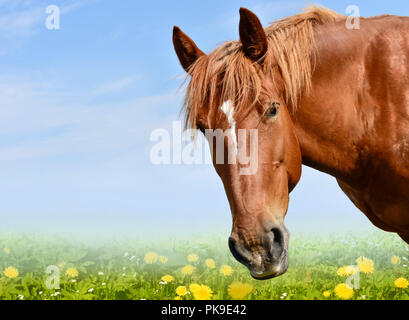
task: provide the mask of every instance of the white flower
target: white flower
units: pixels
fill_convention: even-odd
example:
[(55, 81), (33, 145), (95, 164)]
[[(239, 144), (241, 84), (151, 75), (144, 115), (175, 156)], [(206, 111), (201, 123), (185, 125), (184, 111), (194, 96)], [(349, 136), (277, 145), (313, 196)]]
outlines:
[(76, 289), (76, 293), (79, 293), (81, 291), (77, 290)]
[(18, 295), (18, 299), (23, 300), (24, 298), (24, 296), (22, 295)]
[(39, 295), (43, 295), (41, 294), (44, 292), (40, 291), (38, 293)]
[(102, 286), (105, 286), (106, 285), (105, 281), (103, 284), (102, 282)]
[(59, 295), (61, 293), (59, 292), (55, 292), (54, 295), (55, 296)]
[(124, 257), (126, 257), (130, 254), (127, 252), (126, 252), (124, 253)]
[(159, 284), (164, 285), (168, 284), (167, 283), (166, 281), (160, 281)]
[(129, 261), (131, 261), (135, 258), (137, 257), (133, 256), (131, 257), (130, 257)]
[(87, 291), (90, 293), (92, 293), (94, 290), (94, 288), (92, 288)]
[(76, 283), (76, 280), (74, 279), (71, 280), (72, 283)]
[(124, 273), (121, 275), (124, 277), (127, 275)]
[(101, 276), (105, 274), (101, 271), (97, 274)]
[(287, 295), (287, 293), (283, 293), (282, 296), (286, 297)]

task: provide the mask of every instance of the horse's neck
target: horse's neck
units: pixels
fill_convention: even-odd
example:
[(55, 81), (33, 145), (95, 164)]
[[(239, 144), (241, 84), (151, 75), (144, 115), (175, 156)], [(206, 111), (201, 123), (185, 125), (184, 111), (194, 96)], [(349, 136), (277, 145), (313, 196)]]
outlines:
[(344, 24), (316, 30), (317, 50), (318, 54), (312, 80), (311, 90), (302, 97), (298, 108), (292, 112), (292, 116), (303, 157), (303, 164), (325, 172), (337, 178), (347, 182), (351, 179), (356, 179), (360, 173), (359, 166), (363, 164), (358, 162), (362, 151), (362, 140), (366, 133), (365, 131), (374, 119), (376, 111), (367, 100), (368, 72), (365, 57), (378, 49), (371, 47), (369, 39), (373, 38), (377, 31), (369, 28), (367, 20), (361, 23), (362, 30), (347, 30)]

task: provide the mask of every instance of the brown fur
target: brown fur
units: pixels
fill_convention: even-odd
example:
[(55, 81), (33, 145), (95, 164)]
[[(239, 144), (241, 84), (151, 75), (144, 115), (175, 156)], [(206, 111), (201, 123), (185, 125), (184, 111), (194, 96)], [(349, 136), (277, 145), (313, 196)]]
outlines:
[[(214, 163), (215, 170), (222, 179), (233, 217), (233, 225), (229, 246), (236, 259), (246, 265), (255, 279), (262, 279), (278, 276), (288, 269), (288, 233), (283, 223), (289, 204), (289, 193), (299, 181), (302, 163), (334, 177), (343, 191), (360, 210), (379, 228), (399, 234), (405, 242), (409, 241), (409, 23), (408, 17), (386, 16), (360, 19), (360, 28), (355, 30), (346, 28), (345, 17), (323, 8), (313, 8), (306, 12), (281, 20), (264, 30), (255, 15), (245, 8), (240, 10), (240, 41), (226, 43), (208, 56), (193, 53), (187, 57), (178, 55), (182, 65), (194, 61), (188, 70), (192, 78), (189, 84), (185, 105), (188, 125), (226, 130), (232, 125), (220, 109), (220, 103), (231, 99), (235, 105), (234, 111), (235, 129), (258, 130), (258, 171), (251, 175), (240, 175), (241, 164)], [(190, 39), (176, 42), (177, 52), (189, 53), (194, 46)], [(280, 105), (273, 116), (268, 111), (275, 105)], [(227, 137), (224, 143), (224, 153), (229, 153)]]

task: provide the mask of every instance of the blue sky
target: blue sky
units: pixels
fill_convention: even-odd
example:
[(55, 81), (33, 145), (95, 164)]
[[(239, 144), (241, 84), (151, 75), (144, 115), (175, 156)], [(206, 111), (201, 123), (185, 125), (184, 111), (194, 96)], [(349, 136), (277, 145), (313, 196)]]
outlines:
[[(178, 91), (184, 75), (173, 50), (171, 38), (173, 25), (178, 25), (207, 53), (223, 41), (237, 39), (238, 33), (239, 7), (246, 7), (258, 14), (263, 24), (298, 12), (310, 2), (304, 1), (215, 1), (120, 1), (86, 0), (80, 1), (0, 0), (0, 229), (18, 229), (112, 233), (183, 233), (220, 230), (228, 235), (231, 224), (231, 217), (222, 184), (211, 166), (155, 166), (150, 163), (149, 152), (153, 144), (149, 140), (150, 133), (157, 128), (169, 128), (178, 117), (183, 91)], [(351, 228), (370, 225), (362, 215), (339, 190), (333, 178), (304, 167), (302, 181), (293, 193), (287, 220), (290, 228), (306, 231), (318, 228)], [(341, 13), (351, 4), (358, 5), (363, 17), (386, 13), (409, 15), (409, 6), (406, 1), (357, 1), (323, 1), (319, 2)], [(61, 8), (60, 30), (48, 30), (45, 26), (45, 8), (53, 3)]]

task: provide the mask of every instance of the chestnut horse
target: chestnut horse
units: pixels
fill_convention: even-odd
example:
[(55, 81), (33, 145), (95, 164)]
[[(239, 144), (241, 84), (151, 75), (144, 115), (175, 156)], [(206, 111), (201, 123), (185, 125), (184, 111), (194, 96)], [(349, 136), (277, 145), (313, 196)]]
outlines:
[(216, 170), (223, 182), (232, 213), (233, 223), (229, 246), (235, 258), (248, 267), (252, 276), (257, 279), (265, 279), (281, 275), (287, 270), (289, 234), (283, 223), (288, 208), (289, 194), (300, 180), (302, 163), (337, 178), (340, 187), (375, 226), (387, 231), (398, 233), (403, 240), (409, 243), (409, 18), (389, 15), (360, 19), (360, 28), (354, 29), (348, 28), (347, 17), (321, 7), (312, 7), (301, 13), (278, 21), (264, 29), (255, 14), (244, 8), (240, 8), (239, 41), (227, 42), (208, 55), (202, 52), (189, 37), (174, 26), (173, 43), (181, 64), (188, 74), (189, 81), (184, 108), (187, 125), (201, 130), (216, 129), (235, 131), (224, 140), (225, 149), (230, 145), (229, 141), (236, 138), (236, 129), (258, 129), (258, 170), (252, 175), (240, 175), (241, 163), (227, 164), (213, 162)]

